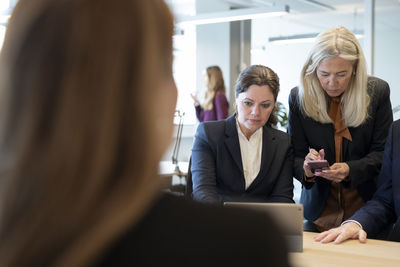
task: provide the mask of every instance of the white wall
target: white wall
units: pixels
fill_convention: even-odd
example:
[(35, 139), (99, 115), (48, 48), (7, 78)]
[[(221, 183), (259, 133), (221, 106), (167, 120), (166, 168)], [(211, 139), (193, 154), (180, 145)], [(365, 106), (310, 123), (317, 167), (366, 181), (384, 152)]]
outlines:
[[(400, 105), (400, 70), (399, 66), (400, 60), (399, 46), (400, 42), (400, 31), (376, 31), (375, 54), (375, 76), (376, 76), (385, 80), (388, 82), (391, 89), (391, 100), (393, 108)], [(400, 119), (400, 111), (394, 114), (394, 119)]]
[[(200, 96), (204, 94), (204, 90), (205, 86), (202, 74), (206, 67), (213, 65), (217, 65), (221, 68), (223, 75), (226, 87), (229, 88), (230, 52), (229, 48), (230, 46), (230, 30), (229, 23), (214, 23), (216, 24), (200, 25), (196, 26), (196, 44), (197, 48), (196, 55), (196, 88)], [(197, 14), (207, 12), (214, 12), (228, 10), (229, 6), (227, 3), (213, 0), (197, 0), (196, 2)]]

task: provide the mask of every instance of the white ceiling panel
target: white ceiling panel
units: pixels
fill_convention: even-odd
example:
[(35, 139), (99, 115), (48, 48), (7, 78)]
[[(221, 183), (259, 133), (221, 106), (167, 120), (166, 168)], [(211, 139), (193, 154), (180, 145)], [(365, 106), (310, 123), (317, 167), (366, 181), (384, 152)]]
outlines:
[[(352, 28), (359, 28), (363, 26), (364, 0), (274, 0), (214, 0), (228, 4), (232, 9), (244, 8), (265, 7), (279, 5), (288, 5), (290, 9), (290, 14), (281, 18), (290, 23), (296, 23), (300, 26), (311, 27), (317, 29), (324, 29), (326, 25), (339, 24), (343, 24), (352, 25)], [(376, 11), (375, 16), (376, 30), (380, 30), (393, 29), (400, 30), (400, 0), (381, 0), (375, 1)], [(166, 0), (171, 5), (174, 12), (177, 16), (196, 15), (196, 0)], [(213, 10), (211, 6), (208, 10)]]

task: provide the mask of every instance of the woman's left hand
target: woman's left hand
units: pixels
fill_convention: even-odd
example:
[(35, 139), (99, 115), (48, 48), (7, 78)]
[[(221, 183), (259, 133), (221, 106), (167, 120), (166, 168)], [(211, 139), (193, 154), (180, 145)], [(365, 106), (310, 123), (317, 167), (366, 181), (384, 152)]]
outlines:
[(316, 172), (315, 173), (316, 176), (319, 176), (324, 178), (333, 182), (339, 183), (343, 181), (346, 177), (348, 177), (350, 169), (348, 165), (347, 164), (342, 162), (343, 163), (335, 163), (329, 167), (329, 169), (324, 170)]

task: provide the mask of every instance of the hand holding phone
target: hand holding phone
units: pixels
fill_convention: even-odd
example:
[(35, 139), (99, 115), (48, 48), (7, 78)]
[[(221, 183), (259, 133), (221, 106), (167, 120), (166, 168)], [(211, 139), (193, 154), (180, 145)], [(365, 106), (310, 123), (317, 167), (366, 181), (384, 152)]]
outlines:
[(310, 169), (312, 173), (316, 173), (314, 172), (324, 170), (326, 169), (329, 169), (329, 164), (327, 160), (313, 160), (308, 162), (307, 165)]

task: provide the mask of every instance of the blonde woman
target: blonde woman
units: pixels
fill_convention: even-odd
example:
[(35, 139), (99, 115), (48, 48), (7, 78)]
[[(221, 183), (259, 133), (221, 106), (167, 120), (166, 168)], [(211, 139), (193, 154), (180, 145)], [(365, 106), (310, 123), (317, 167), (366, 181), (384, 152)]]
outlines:
[(271, 261), (273, 266), (288, 266), (287, 254), (283, 238), (276, 230), (275, 224), (263, 214), (201, 205), (172, 196), (160, 194), (157, 176), (158, 163), (170, 143), (177, 92), (172, 74), (172, 45), (173, 19), (165, 3), (159, 0), (56, 0), (19, 0), (9, 23), (0, 60), (0, 152), (0, 266), (204, 266), (229, 264), (229, 259), (239, 266), (266, 266)]
[(229, 110), (229, 104), (226, 97), (225, 92), (225, 86), (223, 77), (221, 69), (217, 66), (211, 66), (206, 68), (205, 75), (205, 82), (207, 89), (205, 93), (204, 101), (201, 105), (196, 95), (191, 95), (195, 103), (196, 115), (200, 122), (209, 121), (222, 120), (227, 118)]
[[(295, 154), (294, 175), (303, 185), (300, 203), (304, 203), (305, 211), (305, 218), (312, 222), (311, 227), (315, 227), (317, 231), (323, 231), (339, 225), (369, 200), (377, 189), (377, 181), (380, 169), (386, 137), (393, 118), (391, 109), (389, 85), (381, 79), (367, 75), (365, 59), (357, 38), (346, 28), (339, 26), (327, 30), (319, 34), (302, 69), (300, 87), (292, 90), (289, 99), (290, 112), (289, 117), (289, 132), (292, 138)], [(317, 169), (314, 173), (310, 166), (314, 160), (328, 160), (329, 168)]]

